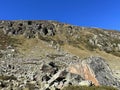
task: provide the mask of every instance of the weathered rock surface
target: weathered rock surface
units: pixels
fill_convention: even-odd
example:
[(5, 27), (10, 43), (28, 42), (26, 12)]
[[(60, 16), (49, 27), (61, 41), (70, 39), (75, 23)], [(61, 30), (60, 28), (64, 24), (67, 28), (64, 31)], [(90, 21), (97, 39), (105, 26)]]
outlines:
[[(85, 45), (86, 48), (92, 50), (96, 49), (97, 48), (104, 51), (111, 53), (115, 55), (120, 56), (119, 52), (120, 50), (120, 32), (114, 31), (110, 31), (102, 29), (96, 28), (89, 28), (73, 26), (68, 24), (61, 23), (54, 21), (44, 21), (41, 20), (37, 21), (0, 21), (0, 30), (4, 32), (4, 34), (13, 35), (23, 35), (27, 38), (38, 38), (45, 41), (54, 41), (54, 43), (63, 44), (67, 42), (67, 43), (76, 47), (79, 47), (79, 44)], [(46, 36), (56, 36), (61, 37), (57, 39), (57, 41), (54, 39), (49, 38)], [(63, 35), (64, 33), (64, 37)], [(82, 40), (82, 44), (81, 42)]]
[(120, 82), (114, 77), (112, 72), (108, 65), (105, 61), (105, 60), (99, 57), (91, 57), (87, 59), (82, 61), (80, 64), (71, 65), (69, 68), (69, 71), (72, 73), (78, 74), (82, 76), (85, 80), (89, 80), (92, 81), (93, 84), (97, 86), (100, 85), (116, 86), (119, 86), (120, 88)]
[(3, 28), (4, 33), (10, 35), (17, 35), (21, 34), (28, 38), (38, 38), (38, 34), (43, 35), (48, 35), (53, 36), (55, 33), (55, 29), (53, 24), (49, 22), (45, 21), (1, 21), (0, 26), (2, 28)]
[[(26, 60), (17, 58), (14, 58), (8, 61), (8, 59), (7, 59), (3, 61), (1, 59), (0, 64), (0, 88), (3, 89), (10, 90), (10, 88), (14, 90), (24, 89), (28, 89), (28, 90), (32, 88), (32, 90), (44, 90), (61, 89), (66, 86), (71, 85), (79, 85), (83, 86), (102, 85), (115, 86), (120, 87), (120, 83), (112, 74), (112, 72), (107, 64), (102, 58), (98, 57), (90, 57), (90, 58), (80, 61), (79, 64), (75, 62), (76, 63), (69, 64), (65, 64), (67, 65), (63, 67), (59, 66), (59, 65), (58, 61), (62, 63), (63, 62), (64, 64), (64, 61), (55, 60), (54, 62), (52, 61), (33, 59)], [(73, 58), (72, 55), (71, 57)]]
[[(9, 52), (9, 53), (4, 51), (6, 55), (2, 58), (0, 60), (0, 79), (1, 83), (0, 88), (3, 89), (10, 90), (10, 88), (15, 89), (16, 87), (16, 90), (23, 89), (28, 89), (32, 88), (32, 90), (43, 90), (51, 88), (59, 88), (59, 89), (63, 87), (65, 83), (65, 85), (67, 85), (72, 84), (74, 80), (74, 83), (78, 84), (78, 82), (76, 82), (76, 80), (80, 82), (80, 76), (78, 75), (74, 75), (70, 74), (69, 76), (69, 72), (66, 69), (66, 68), (71, 61), (73, 60), (75, 63), (77, 58), (78, 60), (80, 59), (76, 57), (75, 61), (74, 60), (73, 58), (75, 58), (74, 56), (68, 54), (64, 55), (59, 55), (53, 60), (51, 58), (31, 59), (19, 58), (11, 56), (5, 56), (8, 54), (14, 54), (13, 52)], [(69, 59), (69, 61), (63, 61), (67, 59)]]
[(92, 82), (87, 80), (86, 81), (82, 81), (78, 84), (81, 86), (92, 86)]

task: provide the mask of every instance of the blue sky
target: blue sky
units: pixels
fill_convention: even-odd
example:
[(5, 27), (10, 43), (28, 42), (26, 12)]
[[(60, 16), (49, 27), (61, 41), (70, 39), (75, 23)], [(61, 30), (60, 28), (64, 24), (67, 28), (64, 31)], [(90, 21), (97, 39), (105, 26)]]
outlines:
[(56, 20), (58, 21), (67, 23), (80, 26), (94, 27), (98, 27), (107, 29), (111, 29), (120, 30), (120, 0), (0, 0), (0, 19), (3, 20), (41, 20)]

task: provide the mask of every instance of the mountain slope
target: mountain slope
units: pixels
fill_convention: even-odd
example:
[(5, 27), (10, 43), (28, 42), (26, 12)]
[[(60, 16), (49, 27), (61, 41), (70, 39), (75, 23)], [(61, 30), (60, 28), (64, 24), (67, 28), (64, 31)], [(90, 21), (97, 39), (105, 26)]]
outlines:
[[(81, 57), (82, 58), (88, 57), (92, 55), (93, 56), (101, 56), (111, 62), (112, 61), (116, 64), (118, 61), (119, 63), (120, 49), (120, 32), (110, 30), (106, 30), (97, 28), (92, 28), (80, 27), (62, 23), (54, 21), (0, 21), (0, 27), (1, 31), (15, 39), (18, 39), (19, 44), (16, 45), (20, 46), (19, 50), (22, 51), (21, 48), (26, 49), (29, 53), (28, 49), (29, 50), (28, 48), (33, 48), (33, 44), (35, 47), (38, 42), (41, 47), (39, 40), (40, 41), (50, 44), (47, 46), (52, 46), (46, 48), (52, 48), (54, 52), (54, 49), (60, 50), (64, 50)], [(24, 52), (26, 50), (23, 50), (23, 54)], [(21, 42), (21, 46), (20, 44)], [(27, 38), (24, 38), (25, 37)], [(43, 45), (44, 47), (44, 44)], [(116, 60), (113, 60), (114, 59)]]
[[(66, 65), (68, 65), (76, 63), (80, 63), (80, 61), (92, 56), (104, 58), (111, 68), (114, 73), (115, 77), (120, 77), (120, 32), (117, 31), (107, 30), (96, 28), (91, 28), (75, 26), (58, 22), (54, 21), (0, 21), (0, 56), (1, 62), (5, 62), (1, 60), (3, 60), (8, 61), (13, 64), (18, 65), (20, 64), (23, 71), (24, 73), (24, 67), (26, 71), (28, 67), (29, 69), (27, 73), (31, 72), (31, 67), (34, 72), (34, 74), (37, 69), (39, 72), (39, 68), (35, 66), (41, 63), (46, 62), (53, 61), (57, 63), (59, 68), (66, 67)], [(14, 61), (11, 60), (16, 60)]]

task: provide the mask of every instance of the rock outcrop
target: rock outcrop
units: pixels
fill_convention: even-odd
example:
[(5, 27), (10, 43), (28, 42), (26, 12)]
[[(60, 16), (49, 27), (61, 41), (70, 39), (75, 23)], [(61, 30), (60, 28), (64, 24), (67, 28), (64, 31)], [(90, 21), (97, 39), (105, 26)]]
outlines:
[(78, 84), (81, 86), (89, 86), (87, 87), (92, 86), (92, 82), (87, 80), (86, 81), (82, 81)]
[[(96, 28), (89, 28), (73, 26), (68, 24), (61, 23), (54, 21), (42, 21), (38, 20), (40, 21), (0, 21), (0, 30), (1, 30), (5, 33), (3, 34), (14, 35), (22, 35), (26, 37), (27, 38), (38, 38), (45, 41), (52, 41), (61, 45), (65, 43), (67, 43), (74, 46), (74, 47), (78, 47), (81, 48), (80, 45), (82, 45), (86, 48), (90, 50), (98, 49), (104, 51), (108, 52), (106, 53), (111, 53), (115, 55), (120, 56), (119, 54), (120, 48), (120, 32), (110, 31), (102, 29)], [(57, 38), (57, 40), (52, 37), (52, 36), (56, 36)], [(46, 37), (48, 36), (51, 36), (51, 38)]]
[(87, 59), (82, 61), (80, 64), (71, 65), (69, 68), (69, 72), (81, 75), (85, 80), (93, 81), (92, 82), (93, 84), (97, 86), (100, 85), (116, 86), (120, 86), (120, 82), (118, 81), (117, 80), (113, 75), (113, 74), (110, 68), (106, 62), (105, 61), (105, 60), (99, 57), (91, 57)]
[(39, 38), (37, 36), (39, 35), (37, 34), (44, 35), (48, 35), (53, 36), (55, 33), (55, 28), (53, 24), (49, 22), (45, 21), (1, 21), (0, 26), (3, 30), (4, 32), (4, 34), (13, 35), (20, 35), (21, 34), (28, 38)]
[[(120, 83), (112, 74), (112, 72), (107, 64), (102, 58), (98, 57), (91, 57), (81, 61), (79, 63), (77, 62), (71, 64), (67, 64), (63, 66), (59, 66), (59, 64), (58, 62), (64, 63), (64, 61), (59, 60), (55, 60), (54, 62), (50, 60), (51, 61), (44, 60), (46, 59), (41, 60), (37, 59), (31, 59), (27, 60), (16, 58), (11, 59), (1, 60), (0, 65), (0, 88), (10, 90), (10, 88), (14, 90), (22, 89), (28, 89), (32, 88), (32, 90), (44, 90), (61, 89), (66, 86), (71, 85), (89, 86), (96, 85), (96, 86), (101, 85), (113, 86), (120, 87)], [(73, 58), (72, 55), (71, 57)]]
[[(111, 56), (111, 54), (119, 59), (120, 53), (120, 32), (114, 31), (108, 31), (103, 29), (95, 28), (88, 28), (75, 26), (67, 24), (60, 23), (55, 21), (0, 21), (0, 90), (59, 90), (66, 86), (71, 85), (90, 86), (94, 85), (97, 86), (101, 85), (114, 86), (120, 88), (120, 82), (118, 81), (118, 77), (114, 76), (112, 71), (109, 66), (103, 58), (99, 57), (89, 57), (90, 56), (87, 52), (88, 58), (84, 59), (84, 60), (78, 55), (77, 51), (81, 50), (80, 51), (82, 55), (86, 55), (87, 50), (89, 53), (93, 51), (93, 54), (98, 51), (99, 53), (103, 52), (108, 55), (108, 52)], [(83, 52), (85, 54), (82, 54), (82, 50)], [(71, 49), (70, 51), (69, 53), (69, 49)], [(74, 53), (71, 52), (73, 51)]]

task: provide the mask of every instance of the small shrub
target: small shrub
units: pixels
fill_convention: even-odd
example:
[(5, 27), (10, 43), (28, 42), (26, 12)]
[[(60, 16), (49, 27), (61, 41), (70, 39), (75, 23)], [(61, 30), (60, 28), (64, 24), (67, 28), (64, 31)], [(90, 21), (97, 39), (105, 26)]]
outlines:
[(15, 39), (9, 36), (4, 34), (2, 30), (0, 30), (0, 49), (4, 50), (4, 48), (5, 50), (7, 46), (12, 45), (14, 46), (15, 43), (17, 43), (17, 39)]
[(112, 54), (116, 56), (120, 57), (120, 52), (114, 51), (113, 52), (109, 52)]

